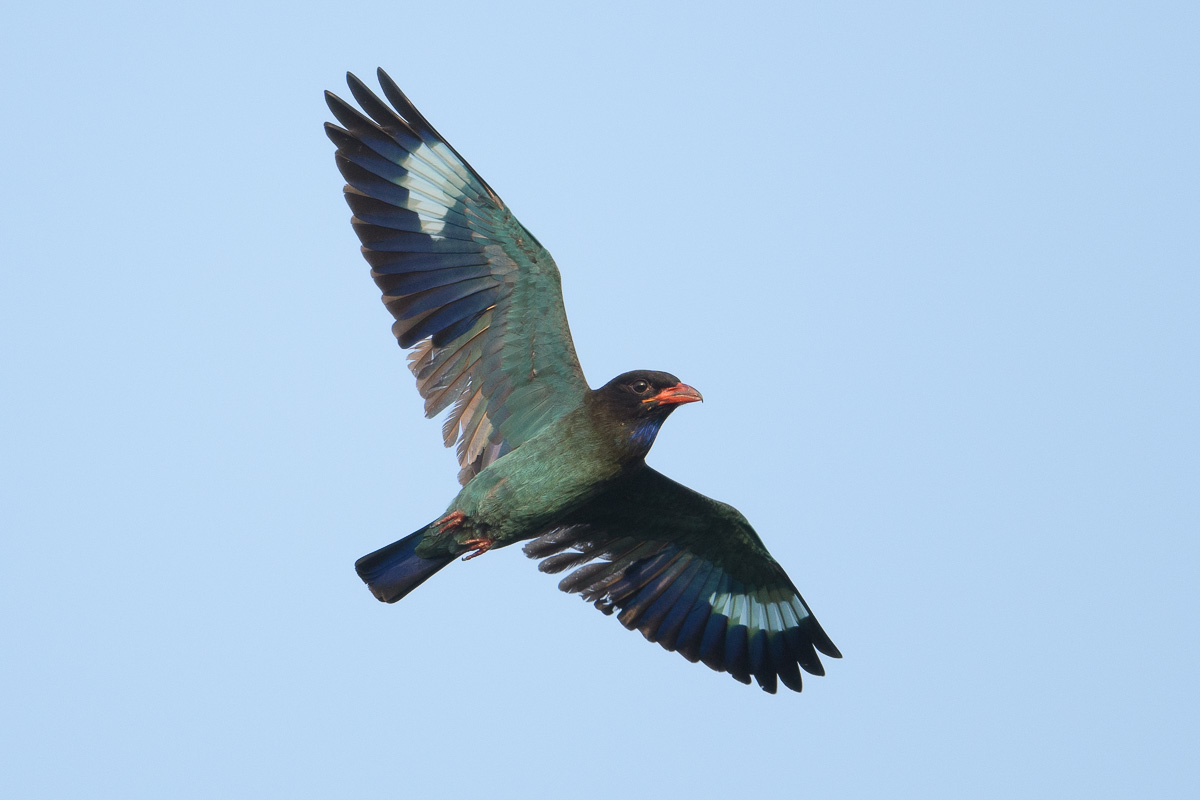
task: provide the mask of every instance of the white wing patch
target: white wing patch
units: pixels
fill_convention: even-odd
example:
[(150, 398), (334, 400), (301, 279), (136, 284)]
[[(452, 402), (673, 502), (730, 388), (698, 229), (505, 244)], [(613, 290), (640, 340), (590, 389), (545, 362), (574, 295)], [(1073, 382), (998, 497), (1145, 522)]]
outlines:
[(797, 596), (778, 598), (771, 595), (760, 597), (760, 593), (750, 594), (725, 592), (721, 593), (714, 592), (708, 599), (714, 613), (727, 617), (731, 626), (742, 625), (747, 627), (749, 637), (759, 630), (778, 632), (799, 626), (801, 621), (811, 616)]
[(436, 240), (446, 238), (441, 235), (445, 225), (443, 219), (432, 219), (422, 214), (418, 214), (422, 233), (428, 234), (432, 238)]
[(445, 226), (446, 211), (463, 197), (461, 179), (442, 155), (435, 149), (426, 144), (422, 143), (400, 162), (400, 166), (409, 173), (398, 182), (413, 192), (434, 203), (410, 203), (409, 208), (419, 214), (422, 232), (439, 239)]

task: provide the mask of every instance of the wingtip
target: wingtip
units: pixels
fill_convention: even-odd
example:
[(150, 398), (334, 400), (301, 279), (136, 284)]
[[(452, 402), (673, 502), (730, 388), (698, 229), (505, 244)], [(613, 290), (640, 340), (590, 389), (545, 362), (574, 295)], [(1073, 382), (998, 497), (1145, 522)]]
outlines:
[(352, 73), (347, 72), (347, 84), (353, 96), (359, 101), (360, 105), (363, 103), (362, 96), (374, 97), (374, 93), (367, 84)]
[(329, 109), (340, 122), (343, 110), (348, 105), (336, 94), (329, 90), (325, 90), (324, 95), (325, 101)]
[(812, 642), (816, 649), (822, 654), (831, 658), (841, 659), (842, 655), (840, 651), (834, 644), (818, 623), (816, 629), (813, 633)]
[(391, 99), (393, 95), (398, 95), (404, 99), (405, 103), (411, 106), (411, 102), (399, 87), (398, 85), (381, 66), (377, 70), (377, 78), (386, 96)]

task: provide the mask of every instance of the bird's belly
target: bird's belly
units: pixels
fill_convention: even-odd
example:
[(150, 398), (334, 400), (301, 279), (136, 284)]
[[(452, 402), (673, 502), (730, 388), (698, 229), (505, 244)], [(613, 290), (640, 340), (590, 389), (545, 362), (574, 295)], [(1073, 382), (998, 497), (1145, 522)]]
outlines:
[(450, 509), (462, 511), (475, 526), (480, 526), (501, 545), (508, 544), (535, 536), (569, 512), (593, 497), (620, 471), (621, 465), (569, 447), (549, 449), (526, 445), (496, 461), (472, 480), (454, 500)]

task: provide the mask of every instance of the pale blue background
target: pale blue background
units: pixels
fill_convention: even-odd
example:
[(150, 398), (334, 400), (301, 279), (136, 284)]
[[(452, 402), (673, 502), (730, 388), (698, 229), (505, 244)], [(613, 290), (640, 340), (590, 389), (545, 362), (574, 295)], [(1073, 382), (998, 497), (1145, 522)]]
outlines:
[[(391, 3), (66, 7), (6, 9), (0, 27), (2, 462), (0, 794), (6, 797), (1196, 797), (1198, 778), (1198, 322), (1200, 303), (1200, 14), (1195, 3), (688, 4), (684, 5)], [(845, 657), (799, 695), (770, 696), (664, 652), (565, 594), (514, 549), (451, 568), (395, 607), (374, 602), (351, 570), (355, 558), (430, 521), (455, 492), (455, 465), (421, 407), (348, 223), (320, 96), (350, 68), (371, 81), (382, 64), (557, 257), (579, 354), (594, 385), (632, 367), (668, 369), (703, 390), (707, 401), (673, 416), (650, 459), (663, 472), (742, 508), (795, 579)]]

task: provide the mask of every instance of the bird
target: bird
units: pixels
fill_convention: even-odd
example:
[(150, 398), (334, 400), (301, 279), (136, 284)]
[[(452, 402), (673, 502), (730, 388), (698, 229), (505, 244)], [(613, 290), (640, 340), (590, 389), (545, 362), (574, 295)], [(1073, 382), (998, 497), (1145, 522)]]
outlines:
[(461, 490), (432, 523), (356, 561), (356, 572), (378, 600), (393, 604), (456, 559), (469, 560), (517, 542), (545, 573), (569, 572), (559, 585), (664, 648), (775, 695), (779, 685), (801, 692), (802, 674), (825, 675), (820, 655), (842, 658), (794, 584), (741, 512), (665, 477), (644, 461), (663, 423), (677, 408), (703, 400), (700, 392), (666, 371), (627, 371), (595, 390), (586, 382), (570, 335), (557, 265), (537, 238), (520, 223), (495, 191), (429, 123), (385, 71), (376, 71), (385, 102), (351, 72), (346, 80), (358, 108), (326, 90), (326, 102), (337, 123), (325, 122), (361, 249), (394, 322), (392, 332), (404, 350), (429, 418), (448, 411), (442, 430), (445, 446), (456, 446)]

